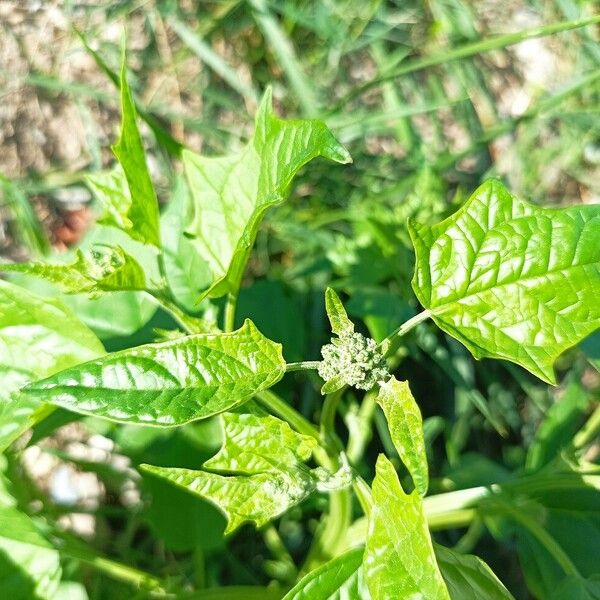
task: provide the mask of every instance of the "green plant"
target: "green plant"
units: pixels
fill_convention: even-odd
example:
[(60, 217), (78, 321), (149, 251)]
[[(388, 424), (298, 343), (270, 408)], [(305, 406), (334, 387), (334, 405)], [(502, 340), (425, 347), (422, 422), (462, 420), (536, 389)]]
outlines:
[[(320, 120), (281, 120), (274, 116), (268, 91), (259, 106), (253, 138), (237, 154), (209, 158), (178, 148), (184, 172), (169, 206), (161, 215), (136, 120), (136, 110), (123, 67), (121, 77), (122, 132), (114, 151), (119, 163), (111, 172), (90, 176), (88, 183), (106, 210), (89, 246), (79, 249), (71, 261), (3, 265), (4, 271), (20, 274), (22, 286), (0, 282), (0, 367), (5, 374), (0, 415), (0, 447), (5, 450), (32, 426), (38, 438), (73, 413), (146, 428), (127, 431), (153, 436), (151, 427), (169, 430), (219, 415), (221, 446), (202, 461), (186, 455), (186, 467), (141, 458), (138, 469), (149, 487), (168, 482), (217, 505), (226, 516), (226, 535), (248, 522), (260, 529), (275, 558), (269, 572), (278, 585), (206, 588), (199, 573), (196, 587), (185, 574), (150, 574), (101, 555), (58, 526), (50, 506), (34, 516), (16, 506), (20, 492), (8, 465), (0, 496), (0, 589), (6, 597), (55, 598), (67, 593), (60, 573), (72, 574), (72, 565), (83, 563), (138, 588), (142, 597), (333, 599), (343, 597), (379, 600), (401, 598), (512, 598), (483, 560), (468, 553), (485, 526), (498, 539), (515, 540), (529, 589), (539, 598), (598, 598), (598, 566), (589, 560), (600, 544), (599, 475), (585, 457), (600, 428), (598, 408), (580, 428), (579, 417), (589, 409), (589, 396), (573, 376), (569, 395), (550, 409), (530, 447), (524, 467), (487, 484), (429, 495), (427, 426), (408, 383), (395, 375), (413, 337), (421, 348), (437, 349), (434, 355), (496, 430), (505, 426), (429, 337), (428, 320), (468, 348), (475, 358), (492, 357), (519, 365), (546, 382), (555, 383), (555, 359), (600, 327), (600, 205), (544, 209), (514, 197), (497, 179), (486, 182), (455, 212), (434, 226), (421, 223), (418, 207), (395, 215), (394, 235), (381, 234), (391, 253), (404, 246), (404, 217), (417, 256), (412, 287), (422, 310), (376, 340), (356, 330), (336, 292), (327, 287), (324, 302), (333, 338), (322, 347), (322, 360), (286, 362), (281, 345), (267, 338), (250, 319), (235, 329), (240, 288), (265, 211), (284, 202), (297, 171), (317, 156), (347, 164), (351, 157)], [(328, 502), (318, 504), (319, 521), (298, 567), (272, 522), (317, 495)], [(137, 330), (158, 306), (177, 328), (159, 330), (163, 340), (108, 352), (80, 316), (108, 338), (121, 333), (121, 312), (131, 311), (125, 334)], [(271, 389), (285, 378), (317, 382), (324, 397), (316, 424)], [(387, 422), (379, 431), (389, 457), (379, 452), (371, 486), (364, 481), (373, 469), (363, 461), (377, 413)], [(86, 293), (91, 299), (71, 304), (28, 291), (33, 275), (68, 295)], [(450, 547), (434, 542), (430, 532), (466, 528), (468, 532)], [(569, 527), (588, 528), (590, 549), (582, 549), (570, 538)], [(202, 553), (212, 542), (177, 539), (173, 547)], [(216, 430), (191, 428), (188, 436), (206, 438)], [(517, 371), (525, 387), (532, 382)], [(179, 510), (171, 501), (166, 512)]]

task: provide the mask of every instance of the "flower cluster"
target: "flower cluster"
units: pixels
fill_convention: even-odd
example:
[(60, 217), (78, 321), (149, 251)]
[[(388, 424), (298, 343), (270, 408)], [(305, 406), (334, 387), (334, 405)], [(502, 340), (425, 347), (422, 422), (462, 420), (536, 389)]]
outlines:
[(339, 338), (333, 339), (331, 344), (324, 345), (321, 350), (323, 361), (319, 364), (318, 373), (325, 381), (329, 381), (339, 375), (344, 383), (359, 389), (369, 390), (379, 382), (386, 380), (390, 377), (384, 357), (374, 340), (359, 333), (348, 332), (341, 334)]

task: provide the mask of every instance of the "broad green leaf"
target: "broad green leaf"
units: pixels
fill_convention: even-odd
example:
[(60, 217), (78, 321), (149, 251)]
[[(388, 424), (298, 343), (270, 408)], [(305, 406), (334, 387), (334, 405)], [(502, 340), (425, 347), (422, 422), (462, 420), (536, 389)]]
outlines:
[(363, 570), (361, 566), (363, 554), (363, 548), (357, 548), (337, 557), (306, 575), (282, 600), (370, 600), (371, 597), (363, 580)]
[(172, 196), (161, 216), (162, 243), (165, 260), (166, 274), (170, 289), (175, 297), (181, 305), (191, 312), (195, 312), (199, 310), (198, 299), (201, 294), (211, 283), (211, 274), (208, 264), (197, 251), (193, 243), (183, 234), (186, 226), (185, 213), (186, 207), (189, 201), (189, 191), (183, 177), (178, 176)]
[(376, 400), (385, 413), (391, 437), (400, 457), (410, 473), (416, 488), (420, 495), (424, 496), (428, 488), (428, 468), (423, 429), (423, 423), (421, 413), (410, 389), (408, 382), (400, 382), (394, 377), (381, 386)]
[(354, 325), (348, 317), (343, 305), (336, 292), (331, 288), (327, 288), (325, 294), (326, 311), (331, 325), (332, 332), (337, 335), (340, 336), (346, 333), (352, 333), (354, 330)]
[(505, 359), (521, 365), (545, 381), (555, 384), (554, 361), (565, 350), (576, 344), (600, 326), (600, 225), (600, 205), (583, 205), (558, 209), (541, 208), (512, 196), (499, 181), (491, 180), (482, 185), (459, 211), (439, 224), (432, 226), (408, 223), (417, 257), (413, 287), (419, 300), (439, 327), (466, 345), (476, 358), (489, 357)]
[(280, 120), (273, 115), (270, 89), (265, 94), (257, 113), (255, 131), (251, 140), (239, 153), (221, 157), (205, 157), (186, 150), (182, 153), (185, 172), (192, 198), (192, 202), (187, 219), (188, 223), (187, 233), (199, 254), (206, 260), (212, 273), (212, 284), (207, 292), (213, 296), (220, 296), (239, 283), (246, 262), (254, 242), (259, 225), (267, 209), (284, 201), (287, 197), (292, 180), (300, 168), (318, 155), (344, 164), (351, 161), (349, 154), (335, 139), (324, 123), (318, 120)]
[(376, 476), (372, 485), (373, 499), (373, 509), (370, 517), (363, 564), (365, 578), (373, 600), (391, 600), (401, 598), (417, 598), (443, 600), (450, 600), (449, 594), (436, 562), (434, 551), (423, 509), (422, 500), (416, 489), (409, 496), (403, 491), (393, 466), (386, 457), (380, 454), (376, 467)]
[(562, 449), (570, 446), (573, 438), (584, 421), (587, 409), (593, 402), (593, 398), (589, 391), (583, 387), (578, 377), (569, 377), (569, 382), (560, 398), (551, 406), (539, 427), (527, 452), (526, 463), (526, 469), (532, 471), (538, 470), (549, 463), (560, 454)]
[(136, 121), (136, 109), (126, 76), (126, 64), (123, 56), (120, 81), (121, 95), (122, 125), (120, 138), (112, 149), (123, 170), (117, 168), (107, 174), (94, 175), (88, 178), (89, 185), (104, 205), (105, 213), (100, 222), (104, 224), (114, 226), (124, 230), (133, 238), (142, 242), (160, 247), (158, 202), (146, 162), (144, 149)]
[(52, 377), (32, 384), (25, 389), (28, 394), (76, 412), (123, 422), (160, 426), (173, 426), (214, 415), (242, 404), (258, 392), (275, 384), (285, 373), (285, 364), (281, 352), (281, 346), (265, 338), (249, 320), (239, 329), (233, 333), (191, 335), (166, 342), (146, 345), (113, 353), (101, 358), (61, 372)]
[(33, 520), (16, 508), (16, 503), (6, 489), (4, 481), (0, 480), (0, 597), (15, 600), (54, 600), (60, 582), (61, 570), (59, 553), (38, 533)]
[(460, 554), (448, 548), (435, 544), (435, 552), (438, 564), (452, 600), (515, 600), (510, 593), (498, 579), (486, 563), (477, 556)]
[(0, 280), (0, 374), (3, 384), (0, 393), (0, 451), (2, 451), (40, 418), (45, 412), (43, 405), (36, 399), (24, 396), (17, 391), (27, 383), (41, 377), (45, 377), (80, 362), (94, 358), (105, 353), (102, 345), (90, 330), (76, 318), (72, 311), (57, 300), (43, 299), (22, 288)]
[(120, 247), (114, 248), (107, 246), (95, 246), (89, 252), (77, 251), (75, 262), (69, 264), (40, 262), (32, 263), (22, 263), (1, 265), (1, 270), (19, 272), (41, 278), (53, 284), (62, 291), (68, 294), (87, 293), (93, 296), (98, 295), (104, 291), (129, 290), (142, 290), (146, 288), (146, 283), (144, 273), (137, 261)]
[(223, 445), (220, 451), (204, 464), (204, 468), (227, 474), (223, 475), (205, 471), (142, 465), (143, 469), (164, 478), (197, 494), (217, 505), (228, 518), (226, 533), (230, 533), (247, 521), (253, 521), (258, 528), (280, 515), (292, 506), (298, 503), (316, 489), (317, 479), (304, 463), (310, 458), (317, 443), (314, 438), (294, 432), (287, 423), (255, 409), (252, 413), (227, 413), (223, 415)]

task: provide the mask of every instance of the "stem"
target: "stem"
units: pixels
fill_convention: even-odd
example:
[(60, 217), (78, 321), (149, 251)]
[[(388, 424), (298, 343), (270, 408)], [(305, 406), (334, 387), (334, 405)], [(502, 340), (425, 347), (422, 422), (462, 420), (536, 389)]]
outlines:
[(61, 542), (60, 549), (63, 554), (77, 560), (81, 561), (106, 574), (114, 579), (119, 580), (139, 588), (150, 589), (160, 592), (162, 588), (162, 584), (160, 580), (152, 575), (137, 569), (98, 555), (77, 543), (72, 542), (61, 536)]
[[(306, 574), (334, 557), (347, 529), (350, 525), (352, 516), (352, 500), (349, 487), (329, 492), (329, 512), (323, 516), (304, 563), (301, 572)], [(320, 424), (321, 438), (323, 445), (328, 451), (328, 469), (332, 474), (342, 466), (338, 457), (342, 449), (342, 445), (335, 432), (335, 415), (343, 390), (339, 390), (326, 396), (321, 413)]]
[(275, 414), (289, 423), (295, 429), (300, 433), (313, 437), (320, 442), (321, 438), (319, 430), (302, 415), (282, 399), (270, 390), (265, 390), (258, 393), (256, 397), (269, 411)]
[(264, 526), (263, 533), (263, 538), (267, 547), (279, 563), (285, 566), (285, 570), (284, 577), (286, 582), (294, 582), (298, 574), (295, 563), (284, 544), (276, 528), (271, 524)]
[(580, 450), (596, 439), (600, 431), (600, 404), (594, 411), (584, 425), (575, 436), (573, 440), (573, 445), (575, 449)]
[(346, 452), (348, 459), (351, 465), (355, 465), (361, 458), (372, 436), (371, 425), (376, 406), (376, 395), (373, 391), (369, 391), (364, 397), (363, 401), (359, 410), (358, 415), (348, 415), (346, 418), (349, 434), (348, 442)]
[(514, 508), (507, 503), (503, 502), (499, 505), (512, 519), (521, 525), (531, 533), (544, 547), (552, 556), (561, 567), (566, 575), (581, 576), (577, 568), (563, 549), (549, 533), (547, 530), (524, 512)]
[(390, 341), (397, 336), (401, 337), (405, 335), (419, 324), (427, 319), (431, 316), (431, 312), (428, 310), (424, 310), (411, 318), (401, 325), (385, 339)]
[(371, 490), (367, 483), (359, 475), (355, 475), (353, 482), (353, 489), (364, 513), (367, 518), (370, 518), (373, 505)]
[(320, 361), (299, 361), (301, 362), (286, 363), (286, 372), (290, 372), (306, 370), (316, 370), (320, 364)]
[(234, 330), (235, 326), (235, 319), (237, 303), (239, 288), (234, 292), (230, 292), (227, 297), (224, 319), (224, 332), (230, 332)]
[(589, 18), (571, 21), (555, 23), (522, 31), (497, 36), (465, 44), (457, 48), (445, 49), (432, 55), (409, 61), (392, 71), (384, 74), (356, 88), (347, 94), (331, 109), (331, 113), (336, 112), (348, 102), (380, 84), (422, 69), (442, 64), (452, 60), (468, 57), (513, 45), (528, 39), (532, 39), (594, 24), (600, 22), (600, 14)]

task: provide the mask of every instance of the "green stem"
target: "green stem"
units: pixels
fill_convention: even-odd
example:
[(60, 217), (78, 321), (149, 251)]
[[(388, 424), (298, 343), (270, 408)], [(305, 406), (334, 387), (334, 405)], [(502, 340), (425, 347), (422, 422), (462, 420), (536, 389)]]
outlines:
[(355, 475), (353, 482), (353, 489), (364, 513), (367, 518), (369, 518), (372, 510), (373, 504), (371, 490), (367, 483), (359, 475)]
[(230, 292), (227, 297), (224, 320), (224, 331), (229, 332), (233, 331), (235, 327), (235, 321), (237, 302), (239, 290), (234, 291), (236, 292)]
[(574, 449), (580, 450), (596, 439), (600, 433), (600, 405), (596, 407), (596, 408), (585, 424), (574, 437), (573, 442)]
[(162, 582), (154, 576), (142, 571), (104, 557), (98, 555), (77, 543), (74, 543), (63, 537), (61, 537), (60, 549), (63, 555), (81, 561), (102, 572), (112, 578), (132, 585), (138, 588), (142, 588), (159, 592), (162, 590)]
[(313, 437), (320, 442), (321, 438), (319, 430), (309, 421), (281, 398), (270, 390), (265, 390), (258, 393), (256, 397), (268, 410), (286, 421), (295, 429), (300, 433)]
[(552, 556), (561, 567), (566, 575), (581, 576), (577, 568), (563, 549), (548, 532), (548, 531), (533, 519), (528, 516), (526, 512), (514, 508), (506, 502), (502, 502), (500, 505), (503, 510), (508, 516), (521, 525), (533, 535), (544, 547)]
[(290, 372), (306, 370), (317, 370), (320, 364), (320, 361), (299, 361), (301, 362), (286, 363), (286, 372)]
[(377, 394), (372, 391), (368, 391), (364, 397), (358, 415), (347, 416), (346, 421), (349, 432), (348, 442), (346, 452), (349, 461), (351, 465), (355, 465), (361, 458), (372, 436), (372, 429), (371, 425), (377, 404), (376, 401)]
[(264, 526), (262, 531), (264, 540), (267, 547), (279, 563), (285, 566), (284, 580), (291, 583), (296, 580), (298, 573), (295, 563), (284, 544), (276, 528), (271, 524)]
[[(323, 516), (319, 527), (314, 537), (301, 572), (305, 574), (311, 571), (335, 556), (347, 530), (350, 525), (352, 516), (352, 500), (349, 488), (330, 491), (329, 497), (329, 511)], [(342, 465), (338, 457), (342, 449), (342, 445), (335, 432), (335, 418), (342, 393), (342, 390), (326, 395), (321, 413), (320, 424), (320, 430), (323, 447), (328, 450), (328, 470), (334, 474)]]
[(407, 62), (398, 68), (383, 74), (349, 92), (329, 112), (334, 113), (350, 101), (384, 82), (430, 67), (439, 65), (451, 61), (507, 47), (526, 40), (550, 35), (598, 23), (600, 22), (600, 14), (589, 18), (555, 23), (517, 32), (497, 36), (469, 43), (457, 48), (445, 49), (437, 53)]
[(379, 346), (386, 354), (392, 349), (392, 342), (398, 338), (402, 337), (421, 323), (431, 317), (431, 312), (428, 310), (424, 310), (402, 324), (382, 341)]

